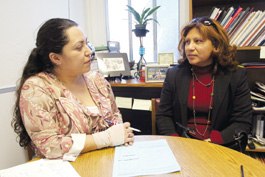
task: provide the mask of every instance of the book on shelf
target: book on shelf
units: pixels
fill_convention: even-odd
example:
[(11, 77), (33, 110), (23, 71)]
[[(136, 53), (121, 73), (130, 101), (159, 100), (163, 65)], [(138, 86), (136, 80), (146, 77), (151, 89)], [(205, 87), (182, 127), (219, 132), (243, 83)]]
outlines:
[(213, 6), (208, 16), (209, 18), (217, 20), (220, 24), (227, 32), (230, 39), (230, 43), (239, 47), (248, 46), (265, 46), (265, 10), (260, 10), (254, 11), (254, 7), (248, 7), (245, 9), (239, 6), (236, 8), (232, 6), (226, 9), (223, 7), (219, 7)]
[(252, 91), (250, 91), (250, 92), (252, 96), (250, 97), (254, 96), (252, 97), (258, 98), (263, 102), (265, 102), (265, 95), (263, 95), (263, 94)]
[(262, 36), (258, 36), (260, 37), (255, 41), (257, 42), (254, 42), (253, 46), (257, 46), (264, 40), (265, 34), (264, 29), (263, 32), (261, 35)]
[(259, 39), (263, 39), (265, 34), (265, 27), (263, 27), (255, 36), (250, 42), (248, 45), (249, 46), (257, 46), (259, 41), (261, 40)]
[(261, 82), (256, 82), (254, 83), (258, 86), (257, 87), (262, 89), (265, 90), (265, 84)]
[(251, 34), (252, 34), (252, 32), (256, 30), (260, 23), (262, 23), (263, 20), (264, 22), (265, 14), (265, 10), (264, 12), (258, 11), (255, 17), (255, 19), (254, 17), (248, 26), (247, 26), (242, 34), (242, 36), (238, 43), (237, 42), (237, 46), (241, 46), (239, 47), (245, 46), (242, 44), (246, 43), (246, 42)]
[(264, 132), (264, 116), (261, 114), (257, 114), (256, 117), (256, 121), (255, 119), (256, 123), (256, 136), (263, 138)]
[(262, 32), (263, 27), (265, 27), (265, 18), (260, 19), (264, 21), (261, 21), (252, 31), (247, 38), (249, 38), (241, 45), (244, 46), (249, 46), (249, 45), (251, 42), (255, 37), (255, 35), (257, 35), (261, 30)]
[(255, 101), (264, 102), (265, 104), (265, 100), (259, 97), (253, 96), (252, 94), (251, 99)]
[(221, 17), (222, 19), (224, 15), (225, 12), (226, 14), (225, 7), (222, 7), (217, 14), (215, 18), (215, 20), (220, 21)]
[(240, 64), (246, 68), (249, 67), (255, 68), (255, 67), (259, 68), (261, 66), (265, 66), (265, 63), (261, 62), (248, 62), (246, 63), (245, 63)]
[(235, 34), (232, 38), (231, 36), (231, 44), (233, 44), (237, 45), (238, 42), (241, 38), (243, 33), (252, 20), (256, 15), (256, 12), (252, 12), (245, 21)]
[(208, 16), (210, 18), (213, 12), (217, 7), (213, 6)]
[(209, 18), (214, 19), (215, 19), (215, 17), (219, 11), (220, 9), (216, 7), (213, 7), (211, 12), (209, 16)]
[(248, 7), (247, 6), (246, 10), (242, 11), (241, 12), (240, 18), (239, 16), (237, 20), (236, 18), (234, 23), (233, 21), (233, 25), (232, 23), (231, 25), (228, 29), (227, 31), (230, 36), (232, 32), (236, 29), (239, 24), (240, 26), (241, 21), (247, 16), (249, 11), (250, 11), (250, 8)]
[(265, 46), (265, 39), (259, 44), (257, 45), (259, 46)]
[(222, 20), (223, 20), (227, 13), (227, 11), (223, 6), (223, 9), (221, 13), (217, 19), (217, 22), (218, 20), (220, 24)]
[(232, 33), (231, 31), (230, 37), (231, 39), (234, 38), (241, 29), (242, 27), (243, 29), (244, 24), (247, 22), (251, 15), (254, 9), (255, 8), (251, 8), (250, 11), (247, 12), (247, 13), (241, 21), (233, 31)]
[(224, 26), (227, 21), (232, 14), (234, 10), (234, 8), (232, 5), (227, 11), (227, 13), (223, 20), (222, 19), (221, 25)]
[(238, 23), (245, 11), (241, 11), (229, 26), (226, 31), (227, 31), (229, 35), (230, 33), (230, 31), (235, 28), (235, 26), (237, 23), (237, 21)]
[(239, 6), (235, 11), (231, 17), (229, 19), (227, 24), (225, 25), (224, 29), (227, 30), (227, 29), (235, 19), (242, 10), (243, 8)]
[(256, 86), (254, 91), (250, 91), (251, 97), (252, 102), (253, 110), (258, 111), (265, 111), (265, 87), (264, 83), (260, 82), (255, 82), (255, 84)]

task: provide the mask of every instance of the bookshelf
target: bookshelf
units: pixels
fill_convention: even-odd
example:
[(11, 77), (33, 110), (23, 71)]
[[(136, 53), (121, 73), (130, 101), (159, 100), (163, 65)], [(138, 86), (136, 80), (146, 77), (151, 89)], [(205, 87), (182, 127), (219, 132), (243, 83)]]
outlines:
[[(261, 10), (265, 10), (265, 4), (264, 0), (210, 0), (212, 1), (206, 0), (189, 0), (190, 6), (190, 10), (189, 8), (190, 14), (190, 20), (196, 17), (207, 16), (209, 15), (213, 7), (216, 7), (228, 9), (229, 7), (234, 6), (235, 8), (239, 6), (246, 10), (247, 6), (251, 8), (254, 7), (254, 11)], [(261, 47), (238, 47), (238, 60), (240, 63), (251, 62), (265, 62), (265, 59), (261, 59), (260, 57), (261, 53)]]

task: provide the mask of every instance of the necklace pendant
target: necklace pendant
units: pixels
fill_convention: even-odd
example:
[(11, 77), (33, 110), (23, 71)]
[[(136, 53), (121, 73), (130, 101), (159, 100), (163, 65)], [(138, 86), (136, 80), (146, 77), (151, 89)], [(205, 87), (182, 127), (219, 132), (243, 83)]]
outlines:
[(209, 83), (205, 86), (207, 87), (210, 87), (211, 83)]

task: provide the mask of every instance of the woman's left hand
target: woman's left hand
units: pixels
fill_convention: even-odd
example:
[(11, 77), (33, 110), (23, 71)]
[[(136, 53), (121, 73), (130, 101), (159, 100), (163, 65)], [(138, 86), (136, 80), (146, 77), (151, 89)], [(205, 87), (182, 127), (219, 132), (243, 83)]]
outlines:
[(133, 130), (129, 129), (130, 125), (130, 123), (126, 122), (125, 124), (124, 122), (125, 133), (124, 137), (125, 135), (125, 143), (124, 144), (125, 146), (132, 145), (134, 141), (134, 137)]
[(204, 139), (204, 141), (209, 142), (211, 142), (211, 139), (209, 137), (208, 139)]

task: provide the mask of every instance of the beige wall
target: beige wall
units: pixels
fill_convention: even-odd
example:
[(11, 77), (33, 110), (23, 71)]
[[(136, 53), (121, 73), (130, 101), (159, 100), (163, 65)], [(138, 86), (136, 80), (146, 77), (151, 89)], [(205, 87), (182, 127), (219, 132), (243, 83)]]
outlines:
[[(0, 46), (0, 60), (1, 62), (0, 69), (0, 140), (1, 144), (0, 149), (0, 170), (26, 162), (26, 159), (24, 149), (20, 147), (16, 141), (16, 135), (11, 127), (12, 111), (15, 99), (14, 92), (12, 91), (5, 92), (4, 90), (10, 88), (14, 88), (29, 54), (35, 43), (36, 34), (40, 24), (50, 18), (58, 17), (69, 18), (73, 19), (83, 27), (88, 37), (88, 40), (95, 46), (106, 46), (106, 31), (105, 8), (105, 0), (22, 0), (9, 0), (7, 1), (2, 1), (0, 8), (0, 22), (1, 20), (0, 37), (1, 41)], [(180, 0), (180, 28), (189, 21), (189, 15), (188, 0)]]

